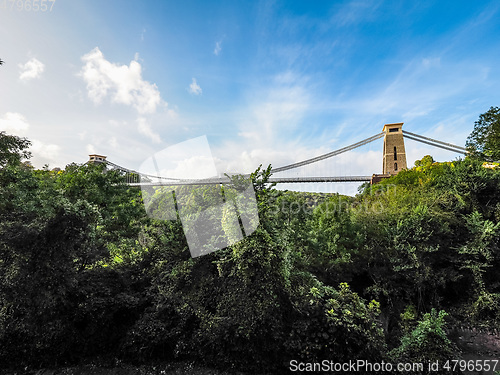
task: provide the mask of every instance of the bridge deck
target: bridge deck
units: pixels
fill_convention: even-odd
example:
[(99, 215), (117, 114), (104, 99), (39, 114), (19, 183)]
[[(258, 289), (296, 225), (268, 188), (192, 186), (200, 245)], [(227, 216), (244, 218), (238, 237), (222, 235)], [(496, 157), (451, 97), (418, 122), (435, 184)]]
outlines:
[[(269, 183), (304, 183), (327, 182), (366, 182), (371, 180), (371, 176), (333, 176), (329, 177), (285, 177), (281, 178), (277, 177), (272, 177), (269, 179)], [(130, 186), (173, 186), (198, 185), (229, 184), (230, 180), (226, 178), (212, 178), (214, 179), (195, 180), (173, 181), (151, 182), (129, 183)]]

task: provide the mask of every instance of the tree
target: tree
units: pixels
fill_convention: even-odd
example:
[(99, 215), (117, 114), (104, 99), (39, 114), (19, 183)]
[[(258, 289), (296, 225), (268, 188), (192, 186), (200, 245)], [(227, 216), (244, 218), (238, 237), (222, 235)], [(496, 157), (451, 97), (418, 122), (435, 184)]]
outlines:
[(479, 120), (475, 122), (474, 130), (469, 136), (466, 143), (466, 147), (473, 157), (474, 157), (489, 161), (496, 161), (500, 160), (500, 107), (492, 107), (485, 113), (480, 115)]
[(139, 280), (139, 271), (130, 276), (133, 269), (125, 264), (108, 266), (111, 250), (119, 249), (120, 255), (133, 252), (137, 237), (135, 221), (140, 219), (138, 191), (119, 183), (119, 176), (113, 171), (103, 172), (100, 166), (77, 167), (71, 164), (65, 171), (56, 172), (27, 168), (19, 162), (30, 141), (0, 133), (0, 361), (2, 369), (6, 366), (51, 366), (62, 361), (75, 361), (85, 356), (108, 352), (112, 355), (128, 329), (126, 325), (135, 319), (134, 308), (139, 310), (143, 299), (128, 293), (128, 284), (135, 288), (135, 280)]
[(26, 149), (32, 144), (29, 140), (12, 135), (8, 135), (4, 132), (0, 130), (0, 168), (2, 168), (9, 164), (15, 164), (19, 163), (23, 159), (28, 159), (31, 157), (31, 153)]
[(432, 156), (430, 155), (426, 155), (420, 160), (416, 160), (415, 163), (415, 167), (430, 167), (434, 162), (434, 160)]

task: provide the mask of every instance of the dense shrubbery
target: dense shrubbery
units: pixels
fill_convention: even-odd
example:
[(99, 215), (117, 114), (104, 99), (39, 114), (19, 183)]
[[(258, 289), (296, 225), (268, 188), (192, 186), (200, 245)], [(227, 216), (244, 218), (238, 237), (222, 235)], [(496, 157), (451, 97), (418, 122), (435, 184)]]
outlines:
[[(257, 195), (260, 225), (252, 235), (228, 248), (192, 259), (179, 221), (152, 220), (145, 215), (139, 190), (122, 185), (119, 173), (103, 171), (103, 167), (70, 165), (63, 171), (35, 170), (19, 162), (28, 142), (10, 137), (0, 153), (0, 362), (10, 366), (45, 366), (98, 358), (138, 362), (187, 359), (228, 369), (244, 369), (254, 372), (286, 372), (291, 359), (308, 362), (326, 359), (341, 362), (352, 359), (418, 361), (450, 358), (454, 349), (445, 334), (445, 309), (451, 325), (455, 319), (494, 328), (500, 324), (500, 282), (497, 271), (500, 264), (500, 171), (484, 168), (480, 161), (468, 158), (450, 163), (435, 163), (428, 157), (418, 162), (416, 167), (374, 186), (365, 186), (357, 197), (309, 195), (278, 191), (265, 184), (271, 170), (258, 170), (253, 176)], [(163, 202), (152, 196), (156, 210)]]
[[(425, 364), (437, 362), (443, 363), (456, 359), (456, 349), (447, 336), (445, 330), (446, 323), (445, 318), (448, 314), (443, 310), (438, 312), (433, 308), (430, 313), (426, 313), (413, 330), (405, 333), (401, 339), (400, 346), (392, 350), (390, 354), (394, 362), (403, 363), (420, 363)], [(425, 368), (422, 374), (428, 373)]]

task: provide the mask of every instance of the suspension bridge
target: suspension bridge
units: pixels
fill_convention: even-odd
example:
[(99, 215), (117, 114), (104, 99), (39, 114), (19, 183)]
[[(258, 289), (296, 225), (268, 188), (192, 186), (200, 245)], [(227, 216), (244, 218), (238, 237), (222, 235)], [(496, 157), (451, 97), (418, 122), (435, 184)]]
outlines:
[[(466, 154), (467, 150), (463, 147), (402, 130), (403, 123), (385, 124), (383, 130), (379, 133), (355, 143), (315, 157), (272, 169), (272, 174), (268, 183), (314, 183), (365, 182), (375, 183), (398, 173), (402, 170), (407, 168), (404, 139), (408, 139), (459, 154)], [(307, 167), (329, 160), (333, 160), (338, 156), (371, 143), (384, 137), (383, 154), (383, 173), (379, 174), (352, 176), (347, 174), (343, 176), (337, 175), (330, 176), (320, 175), (302, 175), (305, 173), (292, 173), (301, 169), (307, 171)], [(131, 186), (169, 186), (226, 184), (232, 182), (228, 176), (199, 179), (188, 179), (162, 176), (157, 166), (155, 164), (156, 173), (146, 173), (129, 169), (108, 161), (105, 156), (95, 154), (90, 156), (88, 163), (105, 163), (108, 168), (120, 171), (123, 175), (126, 183)], [(242, 176), (249, 179), (250, 173)]]

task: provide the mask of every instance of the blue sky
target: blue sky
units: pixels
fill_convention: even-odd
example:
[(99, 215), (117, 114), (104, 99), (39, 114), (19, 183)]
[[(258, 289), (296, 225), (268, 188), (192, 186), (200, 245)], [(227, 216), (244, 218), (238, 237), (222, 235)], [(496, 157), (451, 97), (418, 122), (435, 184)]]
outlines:
[[(33, 164), (63, 167), (70, 162), (85, 162), (89, 153), (105, 154), (113, 162), (134, 169), (153, 153), (182, 141), (204, 135), (208, 138), (219, 171), (253, 171), (260, 163), (278, 166), (312, 157), (350, 144), (380, 132), (385, 123), (405, 122), (403, 129), (463, 146), (479, 115), (500, 103), (500, 41), (499, 2), (439, 1), (131, 1), (61, 0), (46, 2), (52, 11), (17, 10), (17, 3), (1, 0), (0, 5), (0, 58), (6, 62), (0, 69), (0, 130), (28, 137), (33, 141)], [(377, 141), (313, 171), (300, 172), (362, 175), (381, 172), (382, 141)], [(407, 140), (406, 145), (409, 164), (429, 153), (439, 160), (452, 160), (458, 156)]]

